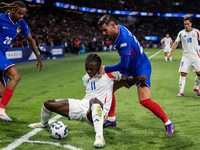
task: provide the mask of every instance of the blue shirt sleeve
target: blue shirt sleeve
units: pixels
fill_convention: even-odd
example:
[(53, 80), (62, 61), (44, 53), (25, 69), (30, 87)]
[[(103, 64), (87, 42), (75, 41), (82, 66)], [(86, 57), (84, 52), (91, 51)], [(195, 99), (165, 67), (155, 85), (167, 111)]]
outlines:
[(130, 56), (131, 55), (121, 55), (120, 58), (120, 62), (114, 65), (106, 66), (105, 67), (105, 72), (110, 72), (124, 70), (124, 71), (127, 70), (129, 62)]
[(120, 45), (119, 43), (117, 49), (119, 50), (120, 58), (120, 62), (114, 65), (106, 66), (105, 66), (104, 70), (105, 68), (105, 72), (110, 72), (123, 70), (126, 71), (128, 67), (131, 53), (131, 43), (130, 39), (126, 38), (124, 38), (124, 39), (120, 41)]
[(27, 23), (23, 20), (21, 22), (21, 32), (24, 36), (28, 36), (30, 33)]

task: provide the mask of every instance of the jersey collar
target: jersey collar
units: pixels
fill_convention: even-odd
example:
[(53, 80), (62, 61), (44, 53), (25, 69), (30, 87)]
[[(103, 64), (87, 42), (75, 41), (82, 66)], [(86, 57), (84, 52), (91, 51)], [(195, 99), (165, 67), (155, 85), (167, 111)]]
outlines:
[(16, 24), (12, 21), (10, 11), (8, 14), (8, 17), (10, 21), (14, 26)]
[[(193, 28), (192, 28), (190, 32), (193, 31)], [(186, 32), (187, 32), (185, 28), (184, 30)]]
[(118, 35), (115, 41), (114, 40), (114, 44), (118, 39), (120, 34), (120, 27), (118, 25)]

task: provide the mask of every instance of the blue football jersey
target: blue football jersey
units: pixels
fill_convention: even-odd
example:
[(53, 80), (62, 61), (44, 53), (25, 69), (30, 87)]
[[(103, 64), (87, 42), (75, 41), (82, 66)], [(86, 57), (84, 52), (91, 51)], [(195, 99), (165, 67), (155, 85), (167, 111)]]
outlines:
[(11, 20), (10, 13), (1, 13), (0, 16), (0, 52), (4, 54), (9, 47), (12, 42), (17, 35), (18, 33), (22, 33), (24, 36), (28, 36), (30, 32), (28, 28), (27, 24), (23, 18), (20, 22), (15, 23)]
[(114, 45), (118, 52), (120, 56), (125, 55), (130, 55), (130, 57), (127, 69), (126, 71), (130, 73), (131, 74), (136, 73), (137, 68), (143, 64), (145, 64), (148, 59), (148, 58), (144, 52), (142, 47), (134, 35), (125, 27), (121, 25), (118, 25), (119, 29), (119, 33), (117, 38), (114, 43)]

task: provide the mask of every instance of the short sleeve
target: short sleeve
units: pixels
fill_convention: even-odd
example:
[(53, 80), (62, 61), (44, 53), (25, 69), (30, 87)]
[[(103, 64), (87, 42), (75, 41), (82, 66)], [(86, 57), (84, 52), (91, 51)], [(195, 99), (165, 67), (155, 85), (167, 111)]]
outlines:
[(30, 33), (27, 23), (23, 20), (21, 22), (21, 32), (24, 36), (28, 36)]
[(181, 41), (181, 39), (182, 31), (180, 31), (177, 36), (176, 40), (174, 41), (179, 42)]
[(115, 71), (115, 72), (106, 73), (108, 77), (112, 80), (119, 80), (117, 81), (121, 80), (121, 73), (119, 71)]

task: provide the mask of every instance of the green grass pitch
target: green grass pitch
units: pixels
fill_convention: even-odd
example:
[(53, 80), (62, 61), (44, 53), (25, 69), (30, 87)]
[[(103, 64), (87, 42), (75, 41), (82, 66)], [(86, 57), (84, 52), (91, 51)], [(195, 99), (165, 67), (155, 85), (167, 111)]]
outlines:
[[(162, 121), (155, 116), (148, 110), (140, 105), (138, 101), (137, 90), (136, 85), (129, 89), (122, 88), (115, 92), (116, 100), (116, 107), (117, 127), (113, 128), (109, 127), (104, 130), (104, 136), (106, 143), (104, 150), (128, 150), (126, 149), (138, 150), (194, 150), (200, 149), (200, 114), (200, 99), (193, 90), (195, 75), (191, 69), (186, 79), (185, 96), (180, 98), (175, 97), (179, 91), (179, 87), (178, 83), (180, 75), (178, 70), (182, 54), (182, 50), (175, 50), (173, 53), (173, 62), (164, 62), (164, 52), (162, 51), (150, 59), (152, 66), (151, 87), (152, 85), (151, 96), (152, 100), (158, 103), (166, 113), (170, 120), (174, 122), (175, 126), (175, 133), (172, 135), (165, 135), (165, 129)], [(37, 72), (35, 62), (17, 64), (15, 65), (22, 77), (14, 92), (14, 94), (6, 109), (6, 113), (14, 120), (11, 122), (5, 122), (0, 120), (0, 149), (5, 149), (16, 140), (34, 130), (27, 127), (30, 123), (40, 122), (40, 113), (43, 103), (47, 100), (62, 98), (71, 98), (82, 99), (85, 94), (85, 88), (83, 87), (81, 79), (85, 74), (85, 68), (84, 64), (87, 54), (80, 54), (82, 55), (71, 57), (67, 57), (54, 60), (47, 60), (43, 61), (43, 68), (41, 72)], [(59, 140), (53, 139), (50, 134), (48, 129), (44, 129), (27, 139), (30, 142), (23, 142), (14, 149), (19, 150), (61, 150), (68, 149), (64, 145), (72, 146), (71, 150), (76, 148), (79, 149), (90, 150), (94, 149), (93, 145), (95, 137), (94, 128), (85, 122), (73, 121), (69, 121), (67, 118), (63, 117), (59, 119), (67, 124), (69, 129), (69, 134), (65, 139)], [(102, 59), (102, 65), (109, 65), (117, 63), (120, 59), (117, 52), (98, 52)], [(159, 49), (145, 49), (148, 58), (160, 50)], [(53, 117), (58, 115), (54, 113)], [(54, 145), (59, 144), (59, 146)]]

